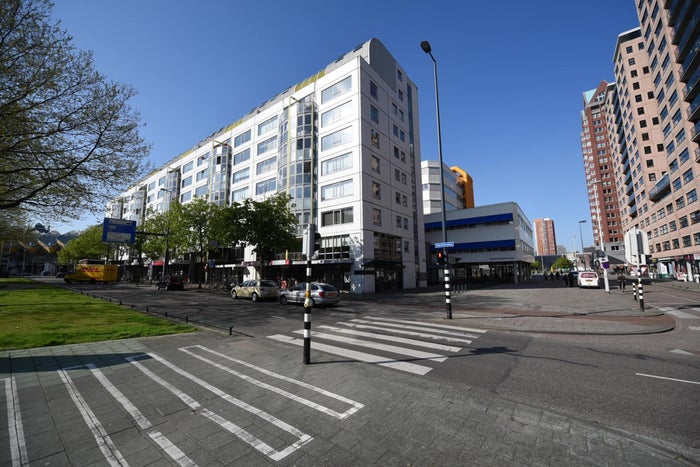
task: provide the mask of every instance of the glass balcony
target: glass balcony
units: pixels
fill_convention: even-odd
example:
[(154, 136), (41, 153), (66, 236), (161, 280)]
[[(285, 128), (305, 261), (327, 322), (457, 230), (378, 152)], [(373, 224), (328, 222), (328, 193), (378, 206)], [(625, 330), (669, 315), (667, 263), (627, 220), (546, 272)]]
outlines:
[(670, 178), (668, 174), (667, 174), (662, 177), (650, 191), (648, 196), (651, 201), (656, 201), (660, 199), (667, 194), (670, 190)]

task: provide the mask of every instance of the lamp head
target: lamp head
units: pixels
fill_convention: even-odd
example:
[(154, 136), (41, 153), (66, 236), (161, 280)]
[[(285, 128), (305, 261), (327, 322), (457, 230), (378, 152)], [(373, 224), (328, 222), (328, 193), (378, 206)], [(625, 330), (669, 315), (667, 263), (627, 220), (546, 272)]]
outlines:
[(431, 47), (428, 41), (422, 41), (420, 44), (420, 45), (422, 49), (425, 53), (430, 54), (431, 52)]

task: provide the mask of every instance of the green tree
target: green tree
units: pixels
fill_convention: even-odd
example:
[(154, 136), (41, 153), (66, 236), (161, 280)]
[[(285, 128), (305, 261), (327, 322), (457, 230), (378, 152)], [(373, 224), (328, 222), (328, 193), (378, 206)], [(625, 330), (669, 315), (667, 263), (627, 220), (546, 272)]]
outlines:
[[(203, 198), (195, 197), (194, 201), (184, 204), (175, 201), (171, 207), (171, 211), (174, 211), (174, 230), (171, 226), (171, 234), (173, 237), (174, 243), (186, 248), (190, 251), (194, 251), (198, 254), (200, 266), (202, 269), (208, 258), (208, 251), (212, 237), (212, 221), (216, 216), (219, 206), (213, 203), (208, 202)], [(202, 287), (203, 270), (200, 270), (200, 274), (198, 274), (198, 288)]]
[(246, 200), (246, 231), (245, 238), (247, 242), (255, 246), (254, 251), (260, 263), (260, 274), (264, 279), (264, 264), (266, 260), (272, 257), (275, 251), (283, 251), (296, 243), (296, 227), (298, 223), (296, 216), (288, 209), (291, 198), (287, 193), (278, 193), (262, 201)]
[(559, 257), (553, 264), (551, 267), (552, 270), (565, 270), (570, 269), (573, 265), (573, 264), (570, 260), (565, 257)]
[(542, 265), (540, 261), (539, 260), (535, 260), (532, 264), (532, 268), (535, 270), (540, 270), (542, 267)]
[(71, 262), (75, 263), (81, 259), (98, 259), (108, 257), (109, 251), (109, 244), (102, 242), (103, 225), (99, 224), (86, 229), (77, 237), (69, 241), (62, 250), (58, 251), (58, 257), (59, 263), (65, 264)]
[(146, 164), (149, 147), (139, 135), (140, 116), (127, 104), (136, 92), (126, 85), (112, 82), (95, 70), (92, 53), (74, 49), (70, 35), (51, 19), (51, 4), (49, 0), (2, 0), (0, 4), (0, 210), (18, 209), (39, 219), (58, 220), (79, 219), (83, 211), (100, 212), (110, 198), (149, 169)]

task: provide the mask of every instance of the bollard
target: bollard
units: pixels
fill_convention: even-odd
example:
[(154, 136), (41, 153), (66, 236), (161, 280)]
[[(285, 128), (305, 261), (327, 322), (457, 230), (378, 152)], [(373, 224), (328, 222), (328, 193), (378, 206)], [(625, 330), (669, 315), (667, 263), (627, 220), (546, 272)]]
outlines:
[(639, 288), (638, 286), (639, 292), (639, 299), (640, 309), (642, 313), (646, 310), (644, 308), (643, 289), (643, 285), (640, 278), (639, 283)]
[(635, 282), (632, 283), (633, 291), (633, 296), (635, 301), (637, 301), (637, 283)]
[(232, 335), (233, 327), (234, 326), (230, 326), (229, 329), (229, 333), (230, 337)]

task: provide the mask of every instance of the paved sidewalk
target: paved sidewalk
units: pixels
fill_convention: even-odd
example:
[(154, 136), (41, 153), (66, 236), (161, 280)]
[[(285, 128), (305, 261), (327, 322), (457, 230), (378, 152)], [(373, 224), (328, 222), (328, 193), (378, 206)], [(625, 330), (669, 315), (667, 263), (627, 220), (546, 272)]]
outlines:
[[(624, 292), (617, 289), (617, 285), (611, 282), (609, 294), (603, 289), (580, 289), (576, 287), (565, 287), (561, 281), (544, 281), (540, 280), (518, 284), (501, 284), (477, 290), (455, 290), (451, 294), (452, 319), (485, 328), (521, 332), (618, 335), (659, 333), (673, 330), (675, 326), (674, 318), (646, 305), (643, 312), (639, 302), (635, 300), (632, 286), (628, 284)], [(377, 294), (369, 296), (347, 297), (348, 301), (370, 303), (376, 302), (399, 308), (424, 309), (437, 315), (436, 319), (442, 319), (446, 316), (445, 291), (434, 288), (430, 290), (413, 290), (392, 294)], [(669, 281), (643, 285), (644, 291), (679, 289), (697, 291), (700, 299), (700, 284)]]

